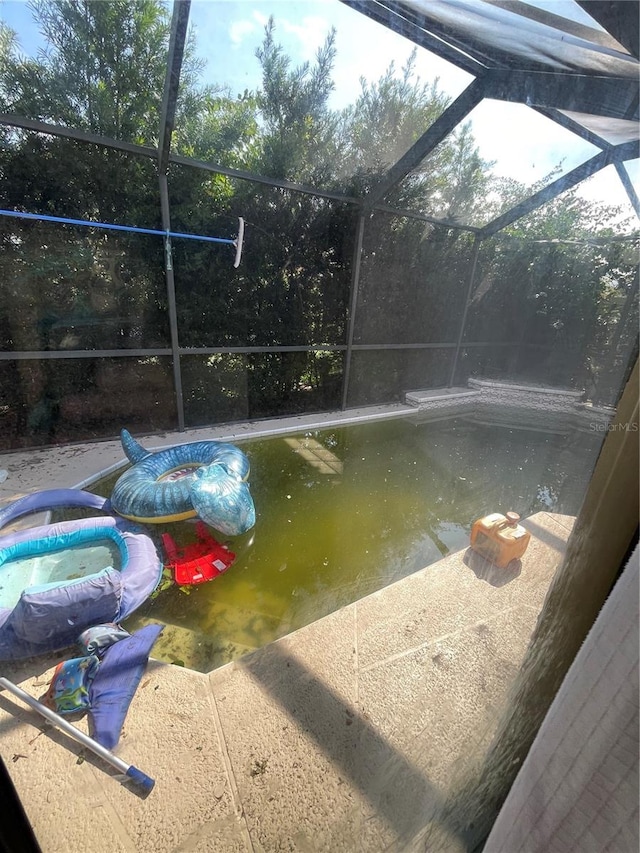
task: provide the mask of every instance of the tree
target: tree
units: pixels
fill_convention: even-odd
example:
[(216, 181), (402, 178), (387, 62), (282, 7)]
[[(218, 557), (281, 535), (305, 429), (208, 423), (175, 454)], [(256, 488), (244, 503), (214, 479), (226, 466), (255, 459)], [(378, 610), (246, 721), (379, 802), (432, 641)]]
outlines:
[(285, 55), (282, 46), (275, 42), (275, 24), (272, 16), (266, 26), (262, 45), (255, 51), (262, 68), (262, 88), (257, 98), (262, 124), (260, 165), (264, 173), (274, 177), (322, 185), (331, 173), (332, 132), (334, 120), (327, 103), (334, 86), (331, 75), (335, 54), (335, 29), (330, 30), (323, 45), (317, 52), (313, 67), (308, 61), (292, 69), (290, 57)]
[[(157, 139), (159, 128), (158, 120), (165, 69), (169, 27), (166, 7), (153, 0), (139, 0), (135, 3), (118, 0), (102, 3), (89, 0), (34, 0), (32, 8), (46, 42), (46, 47), (37, 60), (26, 60), (14, 66), (12, 110), (21, 114), (67, 125), (114, 138), (144, 143)], [(138, 85), (144, 77), (147, 82), (146, 88)]]
[[(231, 268), (232, 248), (173, 240), (180, 344), (195, 347), (320, 347), (345, 343), (357, 206), (173, 164), (168, 172), (173, 229), (232, 238), (240, 215), (247, 221), (247, 245), (240, 270)], [(275, 21), (269, 20), (256, 53), (262, 68), (261, 86), (234, 99), (224, 85), (203, 85), (192, 36), (186, 41), (173, 150), (204, 160), (275, 178), (366, 196), (383, 178), (386, 171), (450, 104), (436, 80), (424, 83), (415, 75), (415, 53), (398, 72), (392, 64), (377, 82), (362, 81), (356, 102), (340, 111), (330, 109), (336, 37), (331, 29), (313, 60), (296, 66), (277, 41)], [(5, 350), (168, 346), (169, 335), (160, 239), (5, 220), (0, 235), (3, 308), (0, 329)], [(169, 35), (168, 10), (159, 0), (38, 0), (32, 5), (47, 46), (32, 60), (19, 55), (14, 34), (0, 24), (0, 103), (4, 110), (146, 145), (157, 144)], [(540, 250), (531, 240), (590, 234), (596, 224), (603, 234), (617, 238), (615, 227), (602, 231), (603, 212), (570, 193), (510, 227), (511, 245), (500, 238), (482, 245), (478, 285), (469, 313), (469, 329), (492, 340), (496, 329), (519, 334), (518, 318), (526, 317), (526, 335), (551, 347), (590, 340), (592, 348), (613, 340), (620, 353), (630, 344), (617, 330), (618, 317), (633, 321), (632, 277), (626, 258), (606, 249), (600, 254), (614, 267), (599, 271), (596, 255), (564, 247)], [(456, 339), (471, 269), (472, 236), (454, 229), (377, 213), (366, 225), (356, 337), (369, 343), (416, 343)], [(155, 161), (74, 141), (4, 128), (0, 156), (2, 206), (68, 217), (160, 228)], [(340, 403), (341, 353), (290, 352), (183, 358), (186, 398), (202, 424), (216, 418), (215, 402), (223, 419), (336, 407)], [(451, 222), (483, 222), (537, 188), (493, 178), (467, 123), (458, 128), (383, 200), (386, 204), (423, 211)], [(404, 367), (401, 353), (379, 385), (400, 394), (404, 381), (418, 382), (422, 363), (425, 382), (440, 384), (447, 379), (449, 348), (426, 360), (417, 349)], [(54, 409), (57, 374), (21, 360), (26, 411), (47, 388)], [(87, 388), (94, 380), (89, 372), (81, 380)], [(595, 365), (594, 375), (610, 369)]]
[[(476, 285), (468, 314), (467, 337), (471, 340), (515, 343), (509, 369), (522, 380), (545, 384), (584, 389), (591, 400), (612, 405), (616, 400), (627, 359), (633, 348), (633, 329), (637, 327), (637, 243), (629, 221), (624, 221), (618, 208), (586, 201), (576, 187), (516, 221), (494, 237), (482, 243)], [(530, 188), (514, 181), (502, 181), (502, 205), (508, 208), (548, 184), (557, 174), (557, 170)]]
[[(415, 73), (416, 49), (414, 49), (398, 74), (393, 62), (378, 81), (369, 84), (363, 77), (360, 82), (361, 91), (353, 106), (346, 108), (340, 118), (340, 133), (343, 156), (340, 167), (353, 193), (357, 195), (374, 189), (388, 168), (400, 159), (413, 144), (449, 106), (450, 100), (440, 89), (438, 77), (426, 84)], [(403, 179), (384, 201), (399, 208), (419, 210), (452, 221), (469, 219), (484, 197), (487, 171), (491, 164), (480, 158), (469, 124), (464, 124), (434, 149), (412, 173)]]
[(415, 76), (416, 50), (409, 56), (398, 77), (393, 61), (378, 81), (370, 84), (363, 76), (360, 81), (361, 91), (354, 104), (343, 111), (341, 118), (341, 129), (343, 145), (347, 151), (342, 167), (347, 177), (358, 176), (365, 180), (367, 175), (377, 179), (406, 152), (423, 131), (427, 129), (446, 108), (450, 100), (439, 90), (437, 78), (427, 85)]
[[(114, 349), (142, 346), (163, 346), (168, 340), (161, 244), (150, 239), (45, 223), (3, 219), (2, 227), (3, 323), (2, 347), (9, 350)], [(35, 60), (18, 55), (14, 36), (3, 32), (0, 93), (3, 109), (33, 118), (140, 143), (151, 143), (157, 139), (169, 33), (167, 9), (160, 3), (54, 1), (50, 3), (36, 2), (32, 7), (47, 45)], [(9, 128), (0, 157), (3, 207), (58, 216), (154, 227), (159, 225), (157, 178), (154, 162), (109, 149)], [(87, 359), (54, 363), (47, 360), (19, 362), (25, 401), (21, 425), (55, 440), (61, 406), (71, 389), (82, 390), (94, 386), (110, 365)], [(101, 430), (115, 429), (107, 416)], [(63, 377), (73, 377), (71, 386)]]
[[(174, 130), (172, 148), (183, 155), (233, 168), (253, 170), (258, 166), (260, 150), (258, 140), (258, 106), (256, 93), (246, 91), (239, 99), (233, 99), (228, 90), (214, 90), (210, 87), (199, 98), (198, 109), (190, 109)], [(184, 101), (191, 98), (186, 87), (181, 97)]]

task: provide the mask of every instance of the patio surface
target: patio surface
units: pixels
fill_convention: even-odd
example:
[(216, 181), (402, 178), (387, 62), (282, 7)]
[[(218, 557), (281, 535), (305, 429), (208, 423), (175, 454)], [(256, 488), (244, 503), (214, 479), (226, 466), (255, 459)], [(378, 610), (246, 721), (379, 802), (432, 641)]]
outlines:
[[(4, 692), (0, 694), (0, 750), (44, 852), (84, 850), (88, 853), (208, 851), (362, 851), (463, 850), (452, 829), (440, 820), (442, 803), (486, 750), (523, 657), (550, 582), (561, 559), (573, 522), (571, 517), (540, 513), (525, 520), (533, 538), (518, 570), (501, 571), (464, 550), (207, 675), (152, 660), (130, 707), (117, 754), (157, 780), (149, 797), (140, 799), (91, 754), (78, 763), (81, 747), (56, 730), (41, 731), (44, 720)], [(68, 486), (123, 458), (118, 444), (113, 442), (0, 456), (0, 467), (9, 470), (0, 501), (45, 486)], [(4, 667), (4, 674), (37, 698), (46, 690), (59, 656)], [(150, 439), (149, 446), (185, 440), (184, 434), (166, 441)], [(188, 437), (215, 437), (209, 429)], [(86, 731), (86, 720), (75, 724)]]

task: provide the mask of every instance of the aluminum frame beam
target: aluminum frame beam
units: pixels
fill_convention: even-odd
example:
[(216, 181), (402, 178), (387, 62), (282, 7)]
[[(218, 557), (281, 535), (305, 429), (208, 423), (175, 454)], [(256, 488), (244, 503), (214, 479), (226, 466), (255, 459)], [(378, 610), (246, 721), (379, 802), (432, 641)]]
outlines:
[(161, 112), (158, 158), (159, 170), (161, 175), (166, 173), (168, 166), (172, 135), (175, 123), (175, 117), (181, 70), (189, 20), (191, 0), (174, 0), (168, 55), (167, 67)]
[(425, 222), (441, 228), (465, 231), (474, 234), (480, 230), (480, 226), (469, 225), (437, 218), (433, 216), (408, 209), (401, 208), (397, 208), (379, 203), (374, 205), (372, 209), (375, 212), (385, 213), (393, 216), (407, 218)]
[(144, 146), (90, 133), (60, 125), (51, 124), (8, 113), (0, 113), (0, 125), (7, 126), (58, 137), (69, 138), (74, 140), (107, 148), (123, 151), (151, 159), (156, 159), (158, 155), (158, 149), (148, 146)]
[(461, 319), (456, 342), (455, 352), (452, 361), (448, 383), (448, 387), (453, 387), (458, 366), (460, 350), (462, 348), (468, 312), (471, 302), (471, 297), (476, 281), (477, 268), (481, 239), (476, 237), (473, 248), (472, 260), (469, 275), (469, 281)]
[[(520, 16), (577, 37), (616, 51), (620, 51), (621, 45), (606, 29), (603, 31), (591, 26), (576, 22), (547, 10), (536, 7), (522, 0), (482, 0), (486, 3), (514, 13)], [(592, 0), (587, 4), (591, 6)]]
[(615, 143), (612, 143), (580, 124), (568, 116), (561, 112), (552, 108), (536, 106), (532, 108), (540, 114), (553, 121), (593, 145), (603, 150), (608, 150), (615, 147)]
[(188, 355), (233, 354), (278, 353), (297, 352), (341, 352), (347, 350), (347, 344), (341, 344), (329, 345), (321, 344), (316, 345), (310, 344), (305, 345), (243, 346), (193, 347), (180, 347), (179, 351), (181, 355)]
[(279, 189), (284, 189), (305, 194), (346, 202), (358, 205), (362, 203), (363, 199), (359, 197), (345, 195), (335, 191), (321, 189), (281, 179), (276, 179), (233, 168), (223, 166), (218, 164), (187, 157), (179, 154), (169, 154), (169, 163), (196, 168), (233, 178), (257, 183)]
[[(184, 431), (185, 425), (184, 405), (179, 345), (179, 334), (177, 318), (177, 312), (176, 291), (171, 249), (171, 237), (167, 234), (164, 247), (165, 277), (168, 305), (168, 311), (175, 393), (176, 397), (176, 406), (179, 431)], [(162, 172), (159, 176), (159, 183), (162, 221), (163, 227), (168, 233), (170, 229), (170, 209), (166, 174)]]
[(366, 218), (365, 214), (361, 211), (358, 222), (354, 245), (352, 276), (347, 332), (347, 343), (343, 369), (342, 410), (347, 410), (348, 397), (351, 368), (351, 360), (355, 330), (355, 321), (359, 291), (359, 284), (361, 268)]
[(638, 81), (633, 79), (583, 75), (555, 72), (541, 72), (495, 69), (485, 73), (485, 97), (498, 100), (522, 103), (526, 105), (568, 110), (613, 118), (624, 118), (636, 122), (640, 116), (638, 110)]
[(622, 163), (616, 161), (615, 167), (619, 177), (626, 191), (630, 201), (638, 217), (640, 218), (640, 200), (627, 171)]
[(616, 2), (611, 0), (577, 0), (578, 5), (582, 8), (634, 56), (639, 59), (639, 30), (638, 3), (625, 0)]
[(419, 46), (440, 56), (460, 68), (475, 76), (479, 75), (486, 70), (485, 66), (458, 48), (451, 45), (426, 30), (421, 24), (418, 17), (405, 8), (401, 11), (392, 8), (386, 3), (378, 2), (378, 0), (341, 0), (344, 4), (408, 39)]
[[(478, 37), (474, 28), (467, 19), (467, 15), (460, 14), (460, 4), (451, 3), (455, 10), (452, 15), (443, 14), (442, 2), (435, 2), (432, 14), (428, 14), (429, 0), (380, 0), (381, 4), (415, 23), (432, 37), (442, 40), (448, 47), (460, 51), (486, 68), (521, 69), (527, 71), (548, 71), (550, 65), (559, 68), (573, 65), (577, 68), (584, 66), (586, 73), (594, 73), (600, 62), (583, 63), (572, 54), (572, 45), (585, 48), (593, 53), (592, 58), (616, 63), (619, 70), (624, 68), (630, 78), (637, 79), (637, 66), (626, 50), (602, 45), (599, 39), (583, 39), (570, 33), (571, 25), (559, 27), (556, 18), (554, 24), (539, 27), (533, 16), (512, 15), (509, 27), (504, 15), (491, 16), (488, 12), (491, 4), (478, 1), (478, 24), (480, 28)], [(529, 47), (521, 52), (512, 50), (510, 45), (504, 43), (500, 35), (519, 28), (523, 34), (523, 43)], [(535, 45), (537, 37), (551, 36), (552, 30), (556, 30), (557, 45), (553, 45), (553, 38), (547, 43), (545, 52), (536, 52)], [(486, 39), (487, 32), (493, 32), (497, 28), (498, 38)], [(628, 0), (628, 6), (635, 5), (637, 14), (637, 0)], [(533, 26), (528, 25), (529, 20), (534, 22)], [(482, 34), (483, 25), (485, 31), (483, 39)], [(497, 8), (502, 4), (494, 3)], [(568, 53), (562, 48), (569, 48)]]
[[(170, 348), (124, 349), (20, 351), (0, 351), (0, 361), (51, 360), (65, 360), (99, 358), (146, 358), (150, 356), (172, 357), (174, 351)], [(179, 347), (179, 355), (246, 354), (264, 354), (298, 352), (347, 352), (348, 344), (330, 345), (270, 346), (260, 347), (256, 346), (196, 347)], [(408, 350), (425, 349), (455, 349), (458, 341), (441, 341), (439, 342), (383, 344), (353, 344), (351, 350), (356, 351)], [(464, 341), (464, 347), (511, 346), (518, 342), (508, 341)]]
[(451, 131), (481, 102), (484, 96), (484, 83), (480, 80), (474, 80), (448, 107), (413, 145), (386, 173), (382, 180), (365, 198), (365, 207), (370, 208), (379, 202), (405, 177), (422, 162), (429, 153), (448, 136)]
[(142, 349), (121, 349), (71, 350), (23, 351), (0, 351), (0, 361), (45, 360), (76, 359), (129, 357), (146, 358), (150, 356), (172, 356), (172, 350), (168, 348)]
[(566, 191), (607, 166), (611, 164), (620, 163), (628, 159), (636, 159), (640, 154), (640, 143), (626, 143), (601, 152), (550, 184), (541, 190), (484, 226), (478, 233), (481, 239), (492, 235)]

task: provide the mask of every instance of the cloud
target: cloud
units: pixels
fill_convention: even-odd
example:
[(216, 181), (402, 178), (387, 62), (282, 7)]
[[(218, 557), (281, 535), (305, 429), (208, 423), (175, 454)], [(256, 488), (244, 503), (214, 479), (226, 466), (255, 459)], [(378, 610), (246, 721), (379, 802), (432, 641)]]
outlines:
[(232, 23), (229, 28), (229, 36), (233, 44), (237, 46), (241, 45), (247, 35), (255, 32), (256, 28), (255, 24), (249, 20), (239, 20)]
[(233, 21), (229, 27), (229, 37), (234, 46), (238, 47), (245, 41), (246, 37), (252, 35), (263, 28), (268, 22), (268, 18), (257, 10), (254, 10), (250, 19), (242, 19)]
[(285, 18), (276, 19), (276, 26), (289, 35), (294, 36), (300, 43), (301, 52), (306, 56), (310, 54), (314, 54), (323, 44), (330, 29), (331, 25), (327, 20), (319, 16), (306, 16), (301, 19), (300, 23), (295, 23)]
[(256, 10), (254, 10), (252, 17), (262, 28), (268, 23), (268, 17)]

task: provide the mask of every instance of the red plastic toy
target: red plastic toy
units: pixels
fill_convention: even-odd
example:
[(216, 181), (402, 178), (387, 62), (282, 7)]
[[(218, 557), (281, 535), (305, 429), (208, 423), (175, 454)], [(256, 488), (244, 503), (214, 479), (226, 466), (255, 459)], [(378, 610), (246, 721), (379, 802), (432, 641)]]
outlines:
[(161, 539), (169, 562), (174, 573), (174, 580), (179, 585), (189, 585), (202, 583), (210, 580), (225, 572), (233, 563), (236, 555), (223, 546), (211, 535), (203, 522), (199, 521), (196, 525), (197, 542), (183, 547), (179, 549), (171, 536), (166, 533), (162, 534)]

